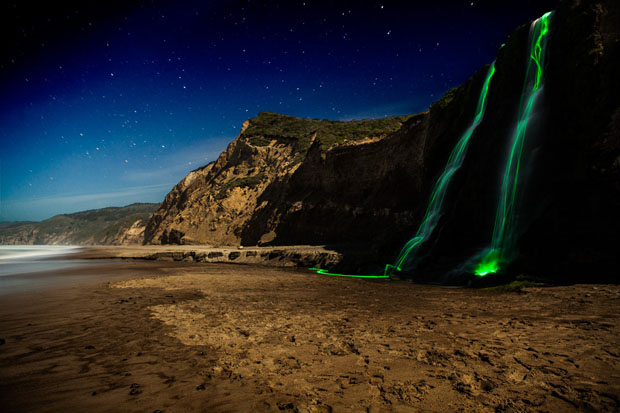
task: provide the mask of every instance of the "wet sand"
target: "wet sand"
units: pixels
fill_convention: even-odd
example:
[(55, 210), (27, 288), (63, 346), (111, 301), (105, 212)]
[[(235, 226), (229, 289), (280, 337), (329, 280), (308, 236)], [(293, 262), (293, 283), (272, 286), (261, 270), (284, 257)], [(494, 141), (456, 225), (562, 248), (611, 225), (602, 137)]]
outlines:
[(524, 294), (424, 286), (392, 281), (376, 281), (320, 276), (306, 271), (225, 264), (139, 262), (110, 264), (89, 270), (90, 278), (60, 285), (50, 291), (33, 291), (2, 298), (0, 308), (0, 388), (0, 411), (69, 411), (208, 412), (285, 411), (313, 412), (384, 411), (618, 411), (620, 407), (620, 286), (595, 285), (526, 289)]

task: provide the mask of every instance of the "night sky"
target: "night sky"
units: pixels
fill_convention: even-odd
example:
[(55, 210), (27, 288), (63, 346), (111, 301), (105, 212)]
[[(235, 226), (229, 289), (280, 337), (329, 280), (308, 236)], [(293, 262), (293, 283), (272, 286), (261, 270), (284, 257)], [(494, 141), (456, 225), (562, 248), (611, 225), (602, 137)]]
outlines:
[(477, 69), (493, 60), (497, 50), (515, 28), (556, 7), (557, 1), (532, 0), (480, 1), (236, 1), (123, 1), (1, 2), (0, 17), (4, 32), (0, 68), (0, 221), (41, 220), (57, 214), (137, 202), (158, 202), (186, 173), (215, 159), (237, 134), (243, 122), (261, 111), (274, 111), (297, 116), (345, 120), (423, 112), (447, 90), (466, 81)]

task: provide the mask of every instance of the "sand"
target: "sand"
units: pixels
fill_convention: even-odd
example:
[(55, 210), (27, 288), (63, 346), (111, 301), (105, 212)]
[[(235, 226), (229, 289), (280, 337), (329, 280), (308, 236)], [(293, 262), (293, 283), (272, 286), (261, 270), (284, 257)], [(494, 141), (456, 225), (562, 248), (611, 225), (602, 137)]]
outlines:
[(259, 411), (339, 412), (548, 411), (620, 411), (620, 286), (590, 285), (526, 289), (524, 294), (446, 288), (380, 280), (376, 281), (322, 276), (305, 271), (225, 264), (137, 262), (104, 266), (94, 272), (102, 276), (74, 286), (63, 285), (53, 290), (14, 295), (0, 302), (0, 359), (0, 404), (3, 411), (41, 411), (236, 412)]

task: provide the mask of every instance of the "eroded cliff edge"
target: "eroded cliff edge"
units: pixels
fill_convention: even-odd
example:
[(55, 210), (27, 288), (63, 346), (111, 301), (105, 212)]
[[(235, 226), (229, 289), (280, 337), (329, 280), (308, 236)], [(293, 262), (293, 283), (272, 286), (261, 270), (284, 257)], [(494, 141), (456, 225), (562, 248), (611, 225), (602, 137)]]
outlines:
[[(245, 123), (242, 133), (214, 163), (192, 172), (170, 192), (145, 229), (146, 243), (233, 245), (257, 245), (332, 244), (347, 252), (341, 267), (350, 271), (375, 271), (383, 264), (393, 260), (400, 246), (415, 232), (426, 207), (426, 200), (455, 143), (471, 121), (486, 69), (482, 67), (466, 84), (451, 90), (425, 113), (405, 117), (357, 122), (330, 122), (263, 113)], [(512, 270), (540, 273), (566, 282), (583, 276), (584, 272), (604, 276), (617, 268), (617, 235), (620, 229), (620, 101), (620, 2), (591, 0), (562, 2), (553, 16), (540, 121), (526, 148), (533, 154), (524, 164), (526, 189), (519, 218), (519, 257)], [(506, 156), (506, 142), (514, 127), (526, 68), (529, 23), (519, 27), (498, 51), (495, 75), (489, 90), (486, 114), (471, 141), (466, 159), (447, 193), (443, 217), (432, 238), (421, 251), (420, 266), (426, 280), (458, 266), (488, 244), (493, 225), (502, 165)]]

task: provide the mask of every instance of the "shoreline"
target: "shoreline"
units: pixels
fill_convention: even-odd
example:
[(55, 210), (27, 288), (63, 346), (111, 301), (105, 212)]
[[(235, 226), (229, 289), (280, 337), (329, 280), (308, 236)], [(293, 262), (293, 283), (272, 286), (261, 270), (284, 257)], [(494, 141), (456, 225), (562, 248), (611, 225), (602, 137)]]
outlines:
[[(532, 411), (619, 410), (620, 398), (620, 285), (585, 285), (525, 289), (523, 294), (496, 292), (323, 276), (302, 270), (262, 266), (136, 260), (89, 266), (81, 282), (66, 284), (52, 290), (16, 294), (0, 302), (0, 405), (4, 411), (58, 411), (71, 409), (105, 411), (291, 411), (308, 412), (371, 411)], [(72, 275), (63, 270), (56, 276)]]

